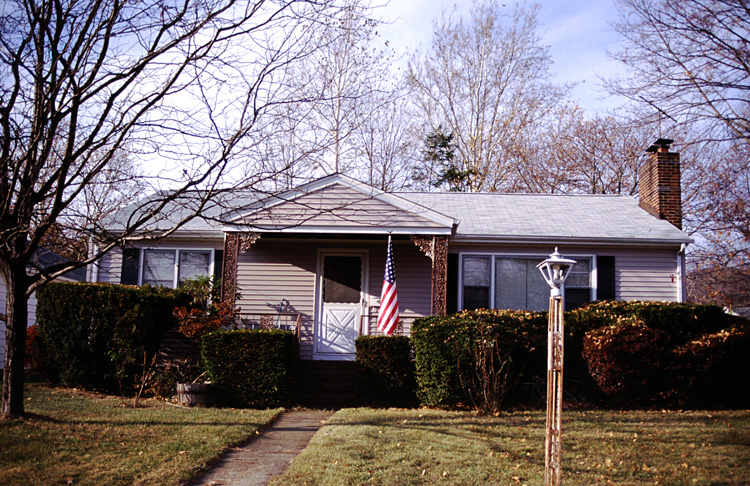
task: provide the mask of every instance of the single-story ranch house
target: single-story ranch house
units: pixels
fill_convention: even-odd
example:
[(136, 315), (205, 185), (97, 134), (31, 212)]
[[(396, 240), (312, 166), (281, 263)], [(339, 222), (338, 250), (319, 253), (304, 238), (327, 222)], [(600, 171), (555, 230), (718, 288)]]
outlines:
[(150, 244), (135, 242), (122, 250), (114, 251), (89, 270), (90, 281), (176, 286), (184, 278), (202, 274), (221, 276), (222, 299), (236, 299), (243, 323), (288, 326), (299, 331), (301, 360), (353, 360), (355, 337), (375, 332), (389, 234), (392, 238), (402, 333), (408, 333), (413, 318), (474, 308), (546, 310), (550, 293), (536, 266), (558, 247), (561, 254), (577, 261), (565, 288), (567, 308), (598, 299), (684, 301), (684, 251), (691, 240), (681, 229), (679, 154), (668, 151), (671, 141), (658, 139), (640, 173), (640, 199), (627, 196), (414, 192), (386, 193), (337, 173), (287, 192), (240, 206), (226, 224), (198, 219), (168, 238)]

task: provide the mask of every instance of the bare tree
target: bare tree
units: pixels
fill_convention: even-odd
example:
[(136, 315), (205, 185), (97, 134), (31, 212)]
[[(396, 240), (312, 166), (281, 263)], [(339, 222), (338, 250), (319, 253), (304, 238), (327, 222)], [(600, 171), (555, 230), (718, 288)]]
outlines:
[(395, 191), (403, 188), (410, 183), (411, 164), (419, 157), (419, 144), (413, 124), (412, 108), (409, 104), (406, 94), (402, 92), (389, 92), (380, 94), (381, 101), (375, 101), (375, 110), (364, 120), (352, 139), (357, 151), (357, 167), (355, 173), (359, 179), (385, 191)]
[(556, 110), (554, 120), (539, 128), (534, 136), (525, 139), (525, 147), (518, 152), (522, 162), (516, 165), (518, 183), (516, 189), (531, 192), (560, 193), (616, 194), (636, 195), (638, 188), (638, 168), (644, 159), (645, 149), (653, 140), (652, 126), (637, 119), (599, 115), (587, 118), (583, 110), (574, 105), (565, 105)]
[(432, 132), (441, 126), (454, 135), (456, 146), (456, 169), (462, 173), (476, 172), (479, 176), (466, 179), (468, 191), (505, 190), (513, 178), (513, 169), (524, 134), (547, 116), (552, 108), (562, 99), (567, 90), (549, 82), (551, 61), (547, 48), (542, 46), (538, 35), (537, 6), (516, 5), (511, 14), (504, 13), (504, 6), (492, 0), (475, 0), (472, 5), (470, 22), (444, 13), (434, 25), (432, 45), (426, 53), (413, 53), (409, 61), (408, 80), (415, 92), (419, 108), (428, 121)]
[(706, 131), (703, 139), (712, 140), (750, 139), (750, 9), (746, 0), (617, 0), (622, 20), (614, 26), (626, 42), (623, 50), (612, 55), (627, 66), (631, 74), (625, 78), (612, 80), (607, 83), (611, 91), (650, 108), (654, 116), (690, 124), (701, 122)]
[(715, 303), (729, 307), (750, 307), (750, 163), (750, 147), (744, 143), (736, 143), (713, 156), (719, 161), (708, 166), (700, 180), (700, 197), (691, 205), (690, 218), (698, 236), (691, 252), (689, 283), (690, 298), (695, 301)]
[(701, 281), (700, 289), (692, 285), (692, 296), (728, 305), (750, 301), (746, 285), (739, 283), (750, 274), (750, 262), (747, 258), (750, 226), (747, 216), (750, 203), (748, 154), (750, 145), (750, 7), (745, 0), (618, 0), (622, 20), (614, 26), (625, 39), (624, 49), (612, 56), (627, 65), (631, 75), (606, 82), (609, 89), (638, 103), (655, 121), (690, 132), (686, 151), (699, 154), (703, 160), (694, 166), (699, 177), (689, 211), (684, 211), (689, 228), (697, 237), (690, 254), (692, 284)]
[[(279, 78), (284, 67), (315, 51), (318, 29), (336, 21), (339, 10), (332, 0), (210, 0), (180, 3), (169, 0), (146, 0), (138, 2), (79, 0), (8, 0), (0, 8), (0, 273), (7, 289), (5, 362), (2, 398), (2, 415), (23, 414), (23, 379), (28, 297), (41, 285), (74, 268), (88, 265), (130, 236), (162, 237), (170, 234), (209, 207), (221, 204), (219, 196), (231, 180), (231, 188), (259, 189), (270, 174), (244, 171), (233, 162), (247, 160), (268, 125), (269, 108), (294, 101), (284, 97)], [(35, 264), (33, 255), (53, 228), (70, 216), (90, 217), (87, 197), (103, 181), (116, 182), (117, 166), (123, 148), (139, 159), (154, 177), (142, 179), (153, 195), (136, 207), (118, 232), (104, 232), (94, 219), (78, 223), (101, 244), (89, 256), (44, 268)], [(152, 169), (155, 164), (165, 168), (159, 172)]]
[(371, 119), (374, 113), (393, 90), (390, 81), (390, 66), (393, 54), (387, 43), (382, 47), (376, 47), (378, 22), (362, 14), (369, 8), (363, 0), (345, 0), (343, 8), (345, 13), (339, 21), (331, 24), (321, 32), (318, 50), (296, 66), (290, 79), (301, 93), (310, 100), (308, 114), (300, 128), (306, 132), (301, 137), (315, 142), (320, 149), (311, 163), (325, 174), (343, 172), (355, 168), (359, 152), (354, 138), (365, 122)]

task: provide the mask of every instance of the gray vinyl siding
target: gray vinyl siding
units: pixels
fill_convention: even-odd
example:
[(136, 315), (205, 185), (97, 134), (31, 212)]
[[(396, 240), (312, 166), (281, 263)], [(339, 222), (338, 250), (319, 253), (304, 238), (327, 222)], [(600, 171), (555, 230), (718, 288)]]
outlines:
[[(432, 277), (431, 260), (426, 256), (410, 241), (394, 241), (393, 245), (394, 261), (400, 317), (405, 319), (402, 333), (409, 336), (412, 318), (427, 316), (431, 314), (431, 281)], [(382, 288), (386, 254), (385, 253), (385, 241), (374, 246), (370, 253), (370, 293), (373, 298), (370, 302), (375, 304), (375, 310), (370, 314), (376, 314)], [(377, 333), (377, 329), (371, 329), (370, 333)]]
[(677, 301), (680, 282), (677, 266), (677, 251), (651, 250), (641, 251), (623, 251), (616, 255), (615, 274), (616, 294), (618, 300)]
[[(575, 258), (576, 255), (598, 255), (615, 257), (615, 295), (617, 300), (678, 301), (681, 282), (678, 270), (678, 247), (669, 249), (580, 246), (559, 246), (559, 251), (565, 256)], [(458, 243), (449, 245), (449, 253), (493, 253), (532, 254), (539, 255), (541, 261), (554, 250), (554, 246), (467, 244)]]
[(444, 229), (444, 226), (414, 213), (424, 212), (426, 209), (414, 203), (408, 212), (385, 202), (366, 195), (341, 184), (335, 185), (303, 195), (292, 201), (286, 201), (245, 217), (243, 221), (259, 226), (284, 228), (297, 227), (311, 228), (318, 227), (340, 227), (361, 228), (374, 227), (402, 228), (418, 227), (423, 229), (432, 228)]
[[(368, 307), (376, 313), (379, 300), (385, 263), (386, 241), (382, 240), (374, 242), (356, 242), (295, 239), (291, 240), (281, 240), (261, 237), (248, 251), (239, 256), (237, 283), (241, 297), (236, 303), (243, 313), (255, 314), (274, 313), (283, 299), (287, 309), (302, 314), (302, 324), (300, 346), (301, 359), (312, 359), (316, 293), (316, 278), (319, 251), (354, 250), (366, 250), (368, 254)], [(409, 241), (394, 241), (394, 252), (400, 313), (405, 317), (416, 317), (428, 315), (430, 311), (431, 287), (431, 262)]]
[(284, 298), (288, 311), (302, 314), (302, 324), (300, 338), (300, 354), (303, 359), (312, 359), (313, 327), (315, 295), (316, 251), (312, 245), (300, 245), (260, 239), (247, 252), (240, 254), (238, 260), (237, 289), (241, 296), (236, 302), (242, 313), (259, 314), (274, 313)]
[[(120, 284), (121, 280), (122, 260), (122, 250), (118, 248), (115, 248), (105, 255), (97, 262), (94, 264), (98, 267), (97, 272), (98, 272), (96, 281), (99, 282)], [(93, 280), (93, 270), (91, 273), (91, 277)]]

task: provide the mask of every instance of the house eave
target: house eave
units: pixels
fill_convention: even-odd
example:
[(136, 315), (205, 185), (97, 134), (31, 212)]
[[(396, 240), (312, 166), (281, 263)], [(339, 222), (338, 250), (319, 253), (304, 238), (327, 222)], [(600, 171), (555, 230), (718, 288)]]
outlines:
[(688, 238), (603, 238), (559, 236), (485, 235), (459, 235), (452, 237), (450, 243), (491, 243), (514, 244), (548, 244), (552, 245), (563, 244), (582, 246), (619, 246), (642, 247), (678, 247), (692, 243), (694, 239)]
[(376, 227), (372, 226), (362, 227), (322, 226), (304, 226), (282, 227), (227, 225), (222, 228), (223, 233), (274, 233), (297, 234), (332, 234), (381, 235), (417, 235), (450, 236), (454, 233), (453, 228), (395, 227)]
[[(383, 202), (403, 211), (417, 215), (433, 223), (447, 227), (455, 227), (460, 221), (449, 216), (394, 194), (380, 190), (341, 174), (333, 174), (285, 192), (257, 202), (251, 206), (249, 210), (244, 212), (233, 218), (231, 222), (238, 222), (260, 212), (288, 202), (292, 202), (297, 198), (327, 188), (336, 184), (341, 184), (369, 198)], [(270, 229), (267, 231), (276, 231)]]

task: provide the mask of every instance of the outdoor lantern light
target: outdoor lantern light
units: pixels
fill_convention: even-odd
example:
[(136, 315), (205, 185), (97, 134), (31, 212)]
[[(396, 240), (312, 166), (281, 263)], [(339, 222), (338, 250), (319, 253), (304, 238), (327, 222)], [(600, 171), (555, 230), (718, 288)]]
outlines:
[(576, 261), (564, 258), (556, 247), (554, 252), (544, 261), (537, 265), (546, 281), (551, 286), (548, 325), (547, 402), (546, 432), (545, 439), (545, 486), (559, 486), (561, 482), (561, 448), (562, 385), (564, 342), (564, 321), (563, 285)]
[(550, 286), (552, 290), (551, 296), (562, 296), (562, 287), (576, 261), (564, 258), (555, 247), (555, 251), (545, 260), (537, 265), (541, 272), (545, 280)]

